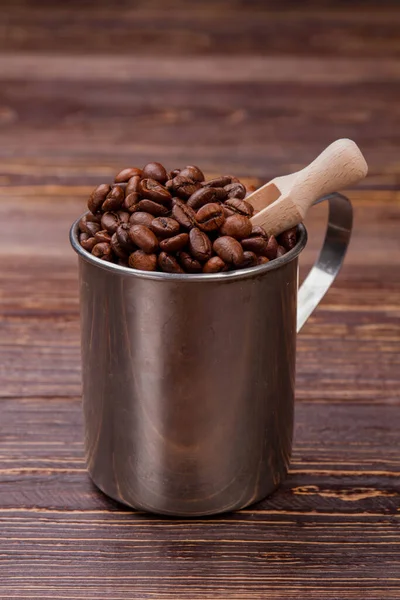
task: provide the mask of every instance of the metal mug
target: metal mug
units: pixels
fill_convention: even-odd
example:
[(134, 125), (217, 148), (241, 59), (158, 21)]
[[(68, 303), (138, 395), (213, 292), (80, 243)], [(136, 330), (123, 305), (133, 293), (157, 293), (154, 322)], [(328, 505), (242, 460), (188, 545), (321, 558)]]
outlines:
[(306, 244), (307, 234), (304, 225), (299, 225), (297, 246), (283, 256), (264, 265), (233, 272), (204, 275), (170, 274), (132, 270), (97, 259), (81, 247), (78, 240), (78, 220), (71, 228), (70, 243), (79, 256), (83, 379), (83, 400), (88, 471), (95, 484), (110, 497), (135, 508), (167, 515), (186, 516), (208, 515), (242, 508), (260, 500), (273, 491), (286, 475), (291, 452), (294, 406), (296, 334), (328, 289), (339, 270), (347, 248), (352, 226), (352, 210), (348, 199), (338, 193), (326, 197), (329, 203), (329, 221), (322, 253), (298, 292), (298, 256)]

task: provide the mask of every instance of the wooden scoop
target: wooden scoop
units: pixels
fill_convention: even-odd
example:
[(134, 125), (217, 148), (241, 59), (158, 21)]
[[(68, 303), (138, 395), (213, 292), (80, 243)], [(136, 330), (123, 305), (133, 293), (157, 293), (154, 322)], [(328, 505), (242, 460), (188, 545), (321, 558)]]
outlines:
[(320, 197), (355, 184), (366, 176), (368, 169), (367, 164), (358, 146), (351, 139), (340, 139), (328, 146), (310, 165), (299, 171), (285, 176), (277, 177), (248, 196), (245, 200), (253, 205), (257, 212), (251, 219), (253, 225), (259, 225), (263, 226), (268, 235), (277, 235), (303, 221), (306, 214), (311, 205)]

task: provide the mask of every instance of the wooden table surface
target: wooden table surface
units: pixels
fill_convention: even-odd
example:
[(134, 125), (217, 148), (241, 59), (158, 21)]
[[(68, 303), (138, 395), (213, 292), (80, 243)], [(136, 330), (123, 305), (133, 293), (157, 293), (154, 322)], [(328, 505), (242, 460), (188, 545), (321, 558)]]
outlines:
[[(2, 1), (0, 24), (0, 198), (1, 247), (0, 278), (0, 599), (258, 599), (400, 599), (399, 455), (400, 429), (400, 236), (400, 5), (395, 1), (280, 2), (211, 0), (200, 3), (178, 1), (57, 2)], [(70, 223), (81, 212), (92, 186), (110, 179), (119, 168), (160, 159), (170, 168), (196, 162), (209, 173), (230, 172), (257, 182), (298, 169), (338, 137), (352, 137), (359, 143), (370, 166), (370, 176), (358, 189), (348, 192), (356, 210), (353, 242), (340, 277), (299, 336), (295, 438), (290, 475), (276, 494), (245, 510), (213, 518), (167, 519), (127, 510), (95, 490), (85, 471), (82, 437), (77, 261), (66, 240)], [(303, 273), (310, 267), (320, 242), (326, 215), (322, 206), (308, 220), (310, 241), (301, 261)]]

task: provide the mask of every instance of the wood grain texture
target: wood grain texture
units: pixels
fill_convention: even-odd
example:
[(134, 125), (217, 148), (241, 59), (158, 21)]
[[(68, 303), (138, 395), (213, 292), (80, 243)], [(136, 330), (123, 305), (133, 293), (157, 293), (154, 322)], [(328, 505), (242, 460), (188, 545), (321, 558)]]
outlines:
[[(397, 0), (307, 1), (218, 0), (189, 3), (179, 0), (55, 2), (48, 0), (3, 0), (0, 26), (0, 311), (0, 600), (64, 599), (85, 600), (161, 599), (396, 600), (400, 597), (400, 453), (400, 239), (398, 234), (400, 217), (400, 68), (400, 8)], [(290, 474), (276, 494), (243, 511), (207, 519), (166, 519), (129, 510), (106, 498), (92, 485), (85, 471), (80, 393), (79, 315), (76, 258), (68, 244), (68, 227), (83, 210), (92, 187), (111, 178), (123, 166), (159, 159), (169, 167), (198, 162), (210, 175), (229, 171), (256, 185), (301, 168), (338, 137), (355, 138), (369, 163), (369, 177), (350, 195), (356, 212), (353, 239), (342, 273), (298, 338), (295, 439)], [(310, 240), (301, 258), (301, 277), (308, 271), (321, 243), (327, 207), (313, 207), (306, 220)]]

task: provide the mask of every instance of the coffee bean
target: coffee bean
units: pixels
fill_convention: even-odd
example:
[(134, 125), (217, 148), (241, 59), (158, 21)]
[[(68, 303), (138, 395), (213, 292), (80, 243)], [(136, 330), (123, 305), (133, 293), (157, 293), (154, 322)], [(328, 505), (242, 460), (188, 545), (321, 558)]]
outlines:
[(178, 198), (174, 198), (173, 203), (172, 214), (176, 221), (184, 228), (189, 229), (193, 227), (196, 220), (196, 216), (194, 210), (187, 205), (181, 200)]
[(221, 176), (213, 179), (203, 184), (205, 187), (209, 187), (222, 188), (232, 183), (232, 177), (228, 175), (226, 176)]
[(132, 242), (130, 236), (130, 223), (122, 223), (117, 229), (115, 234), (117, 238), (118, 242), (121, 247), (123, 251), (127, 253), (132, 252), (133, 248), (132, 247)]
[(134, 208), (138, 203), (140, 199), (140, 197), (139, 193), (135, 192), (130, 192), (127, 196), (126, 195), (122, 205), (124, 209), (130, 212), (133, 212)]
[(110, 243), (111, 241), (111, 237), (109, 233), (105, 230), (101, 230), (97, 232), (94, 237), (95, 237), (96, 243), (107, 242), (105, 243)]
[(143, 172), (142, 177), (145, 178), (149, 178), (153, 180), (157, 181), (163, 184), (167, 181), (167, 173), (163, 165), (157, 162), (150, 162), (143, 168)]
[(269, 260), (273, 260), (277, 257), (277, 253), (278, 245), (277, 241), (275, 237), (271, 235), (269, 238), (266, 251), (265, 254)]
[(226, 218), (227, 217), (237, 214), (237, 213), (229, 208), (224, 204), (223, 207), (224, 213)]
[(142, 250), (138, 250), (129, 255), (129, 266), (132, 268), (147, 271), (155, 271), (157, 268), (157, 254), (147, 254)]
[(226, 193), (228, 198), (236, 198), (241, 199), (245, 198), (246, 193), (246, 189), (244, 185), (240, 183), (231, 183), (224, 187)]
[(242, 248), (247, 251), (251, 251), (258, 255), (267, 255), (268, 249), (268, 243), (264, 237), (259, 236), (257, 237), (252, 237), (246, 238), (241, 240)]
[(243, 269), (244, 268), (249, 268), (257, 265), (258, 263), (258, 259), (255, 253), (250, 251), (245, 251), (243, 254), (243, 260), (241, 264), (240, 263), (239, 268)]
[(165, 252), (161, 252), (158, 257), (158, 264), (162, 271), (169, 273), (185, 273), (181, 267), (175, 258), (169, 254)]
[(204, 175), (202, 171), (196, 166), (191, 165), (187, 165), (179, 174), (182, 176), (190, 178), (193, 181), (201, 182), (205, 180)]
[(269, 262), (269, 259), (267, 257), (263, 256), (258, 256), (257, 261), (258, 265), (260, 265), (265, 264)]
[(156, 180), (149, 178), (145, 179), (142, 179), (140, 183), (140, 191), (143, 197), (147, 198), (155, 202), (169, 207), (171, 203), (172, 198), (170, 192)]
[(181, 170), (181, 169), (177, 168), (179, 169), (175, 169), (169, 172), (168, 171), (167, 178), (167, 182), (175, 178), (173, 177), (175, 177), (180, 174)]
[(238, 266), (243, 262), (243, 249), (241, 245), (235, 238), (228, 236), (223, 236), (218, 238), (214, 241), (213, 248), (218, 255), (224, 262)]
[(155, 217), (151, 214), (146, 212), (142, 212), (138, 211), (131, 214), (129, 221), (130, 224), (142, 224), (148, 227), (150, 227), (151, 224)]
[(126, 251), (119, 242), (118, 238), (117, 237), (117, 233), (114, 233), (112, 237), (111, 238), (111, 247), (115, 255), (120, 258), (124, 258), (127, 257), (128, 253)]
[(113, 211), (120, 209), (123, 203), (125, 195), (124, 191), (122, 187), (118, 186), (113, 187), (107, 196), (105, 200), (102, 205), (102, 209), (104, 212)]
[(198, 228), (194, 228), (190, 230), (189, 239), (189, 249), (192, 256), (201, 262), (207, 261), (212, 255), (212, 247), (211, 242), (207, 235)]
[(283, 246), (286, 250), (290, 250), (295, 247), (295, 246), (297, 242), (297, 229), (298, 228), (294, 227), (290, 229), (285, 231), (278, 236), (278, 238), (279, 244)]
[(268, 236), (263, 227), (261, 226), (255, 226), (253, 225), (251, 234), (252, 235), (248, 237), (263, 237), (267, 242), (268, 240)]
[(137, 176), (140, 178), (142, 176), (142, 172), (141, 169), (134, 167), (130, 168), (126, 168), (122, 170), (115, 176), (115, 180), (113, 180), (117, 183), (128, 182), (132, 177)]
[(172, 237), (168, 238), (161, 241), (159, 245), (161, 250), (170, 254), (173, 254), (183, 249), (187, 244), (189, 240), (189, 235), (186, 233), (182, 233)]
[(98, 223), (99, 225), (101, 224), (101, 220), (102, 214), (99, 212), (95, 214), (88, 212), (85, 216), (87, 222), (91, 222)]
[(194, 181), (188, 177), (184, 177), (180, 174), (170, 180), (166, 183), (166, 188), (172, 191), (179, 197), (184, 199), (188, 199), (195, 191), (201, 187), (200, 183)]
[(283, 246), (279, 245), (278, 244), (276, 255), (277, 259), (278, 258), (282, 256), (287, 253), (287, 251)]
[(240, 200), (236, 198), (228, 198), (224, 205), (236, 213), (250, 218), (254, 212), (254, 207), (249, 203), (244, 200)]
[(169, 212), (168, 208), (158, 203), (146, 198), (147, 199), (140, 200), (138, 204), (133, 207), (133, 212), (138, 211), (142, 211), (147, 212), (151, 214), (155, 217), (160, 216), (166, 216)]
[(158, 217), (153, 220), (149, 228), (158, 236), (162, 238), (166, 238), (176, 236), (179, 232), (180, 227), (178, 222), (174, 219), (169, 217)]
[(105, 200), (111, 189), (108, 184), (101, 184), (94, 189), (90, 196), (87, 204), (89, 209), (92, 213), (96, 213), (100, 210), (102, 205)]
[(120, 216), (117, 212), (107, 212), (102, 215), (101, 223), (102, 229), (104, 229), (111, 235), (115, 233), (119, 225), (123, 222)]
[(242, 215), (237, 214), (228, 217), (223, 224), (220, 231), (222, 235), (229, 236), (233, 237), (239, 240), (248, 237), (251, 233), (252, 229), (252, 225), (250, 220), (246, 217)]
[(203, 272), (206, 273), (215, 273), (222, 272), (228, 270), (228, 265), (218, 256), (214, 256), (208, 260), (204, 265), (203, 268)]
[(130, 178), (126, 186), (125, 192), (125, 196), (127, 196), (132, 193), (136, 193), (139, 194), (140, 192), (140, 185), (141, 177), (137, 175), (134, 175), (134, 176)]
[(99, 230), (100, 232), (101, 227), (98, 223), (87, 221), (86, 223), (86, 227), (85, 231), (91, 235), (91, 236), (95, 236), (95, 235)]
[(196, 221), (202, 231), (210, 232), (218, 230), (224, 223), (225, 217), (223, 209), (221, 205), (216, 203), (208, 203), (200, 208), (196, 214)]
[(112, 252), (111, 245), (108, 243), (102, 242), (104, 243), (99, 243), (94, 246), (92, 250), (92, 255), (103, 260), (107, 261), (111, 261), (112, 259)]
[(130, 215), (127, 211), (123, 210), (118, 210), (120, 211), (117, 211), (118, 216), (122, 224), (123, 223), (128, 223), (129, 221)]
[(96, 244), (97, 242), (95, 238), (88, 233), (81, 233), (79, 237), (80, 243), (83, 248), (89, 252), (91, 252), (91, 251)]
[(141, 249), (148, 254), (152, 254), (157, 250), (158, 246), (158, 241), (156, 235), (149, 228), (144, 225), (139, 224), (135, 224), (130, 227), (129, 234), (132, 242)]
[(179, 260), (185, 272), (190, 273), (198, 273), (202, 271), (202, 266), (200, 262), (194, 258), (187, 252), (179, 252)]
[(214, 188), (200, 188), (193, 193), (189, 198), (186, 205), (195, 210), (199, 209), (203, 206), (214, 201), (216, 199), (215, 192)]

